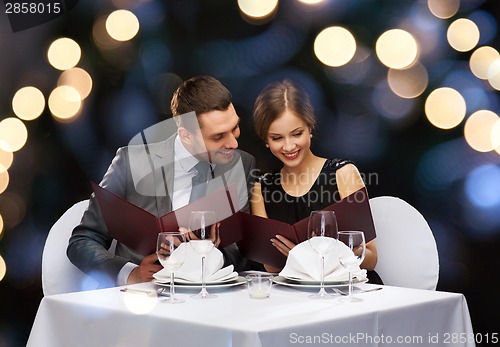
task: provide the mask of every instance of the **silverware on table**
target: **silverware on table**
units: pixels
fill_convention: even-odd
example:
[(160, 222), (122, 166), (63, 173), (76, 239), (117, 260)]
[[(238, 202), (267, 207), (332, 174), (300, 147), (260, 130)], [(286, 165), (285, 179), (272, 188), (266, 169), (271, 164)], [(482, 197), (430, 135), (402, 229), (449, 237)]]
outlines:
[[(354, 294), (369, 292), (376, 291), (383, 289), (383, 287), (375, 287), (377, 288), (366, 289), (368, 290), (363, 290), (353, 291)], [(338, 294), (344, 296), (348, 296), (349, 294), (344, 292), (337, 288), (333, 288), (333, 291)]]

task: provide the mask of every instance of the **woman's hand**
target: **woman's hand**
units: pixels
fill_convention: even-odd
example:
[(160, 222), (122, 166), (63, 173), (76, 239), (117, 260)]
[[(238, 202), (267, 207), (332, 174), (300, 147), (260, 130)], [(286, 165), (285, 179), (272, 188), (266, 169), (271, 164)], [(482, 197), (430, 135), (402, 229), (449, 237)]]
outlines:
[(297, 245), (286, 238), (280, 235), (276, 235), (276, 237), (271, 239), (271, 243), (272, 243), (274, 247), (276, 247), (278, 251), (280, 251), (283, 255), (288, 256), (289, 251)]
[[(219, 246), (221, 241), (220, 238), (219, 232), (220, 228), (220, 222), (211, 225), (210, 232), (210, 236), (209, 240), (210, 240), (214, 243), (215, 247)], [(190, 230), (184, 227), (180, 227), (178, 231), (185, 233), (186, 237), (186, 240), (198, 240), (199, 238)]]

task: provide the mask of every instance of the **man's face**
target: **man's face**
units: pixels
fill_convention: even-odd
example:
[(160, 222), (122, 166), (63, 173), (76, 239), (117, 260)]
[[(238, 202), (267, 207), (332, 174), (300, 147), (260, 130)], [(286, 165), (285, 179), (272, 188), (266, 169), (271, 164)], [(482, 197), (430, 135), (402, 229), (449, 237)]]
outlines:
[(205, 152), (202, 159), (208, 160), (213, 163), (218, 164), (227, 164), (233, 159), (234, 151), (238, 146), (238, 138), (240, 134), (239, 122), (239, 118), (232, 104), (230, 104), (227, 110), (223, 111), (214, 110), (198, 115), (198, 119), (201, 129), (201, 133), (203, 140), (203, 144), (198, 140), (195, 145), (198, 149), (198, 153)]

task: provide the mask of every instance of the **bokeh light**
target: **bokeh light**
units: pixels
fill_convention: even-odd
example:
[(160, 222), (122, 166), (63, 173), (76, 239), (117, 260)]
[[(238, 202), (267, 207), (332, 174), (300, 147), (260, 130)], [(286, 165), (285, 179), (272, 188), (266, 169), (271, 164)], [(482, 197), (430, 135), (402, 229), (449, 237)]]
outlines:
[(425, 112), (426, 116), (431, 123), (438, 128), (445, 129), (450, 129), (455, 127), (462, 122), (466, 113), (466, 104), (465, 100), (461, 94), (453, 88), (443, 87), (444, 88), (439, 88), (431, 92), (427, 98), (425, 104)]
[(479, 42), (480, 34), (479, 30), (477, 26), (472, 20), (464, 18), (460, 18), (451, 23), (448, 29), (447, 34), (447, 38), (449, 43), (451, 47), (460, 52), (464, 52), (472, 50)]
[(389, 86), (386, 80), (382, 80), (376, 87), (372, 96), (372, 101), (375, 108), (383, 117), (391, 122), (391, 124), (401, 126), (407, 124), (410, 119), (411, 112), (415, 104), (414, 99), (402, 98), (395, 94), (394, 93)]
[(500, 57), (499, 52), (495, 48), (488, 46), (483, 46), (475, 50), (472, 54), (469, 61), (469, 65), (472, 72), (475, 76), (481, 79), (486, 80), (488, 79), (488, 71), (493, 62)]
[(328, 66), (337, 67), (347, 64), (353, 57), (356, 51), (356, 42), (354, 36), (346, 29), (342, 27), (334, 26), (325, 29), (318, 34), (314, 42), (314, 51), (317, 58), (324, 64)]
[(2, 215), (0, 213), (0, 238), (1, 240), (1, 235), (3, 232), (4, 228), (4, 224)]
[(5, 144), (14, 152), (20, 150), (25, 144), (27, 140), (28, 134), (27, 128), (21, 120), (17, 118), (13, 117), (8, 117), (0, 122), (0, 143)]
[(500, 58), (497, 58), (497, 59), (493, 61), (489, 67), (488, 72), (488, 81), (491, 86), (497, 90), (500, 90)]
[(422, 94), (427, 87), (429, 79), (427, 69), (420, 63), (419, 62), (406, 69), (399, 70), (393, 69), (389, 69), (388, 74), (388, 83), (392, 91), (397, 95), (403, 98), (414, 98)]
[(376, 41), (376, 53), (380, 61), (387, 67), (395, 69), (403, 69), (410, 66), (416, 60), (418, 53), (418, 46), (414, 37), (407, 31), (400, 29), (392, 29), (383, 33)]
[(493, 147), (498, 154), (500, 154), (500, 117), (496, 122), (492, 128), (491, 135), (491, 142)]
[(61, 38), (54, 41), (49, 47), (47, 55), (49, 63), (55, 68), (59, 70), (66, 70), (72, 68), (77, 65), (81, 57), (81, 51), (80, 47), (77, 42), (69, 38)]
[(72, 87), (78, 91), (82, 100), (86, 98), (90, 93), (92, 89), (92, 79), (90, 75), (84, 70), (77, 67), (64, 71), (58, 79), (58, 86), (66, 85)]
[(5, 261), (1, 255), (0, 256), (0, 281), (2, 281), (6, 274), (6, 272), (7, 270)]
[(458, 12), (460, 5), (460, 0), (428, 0), (428, 7), (431, 13), (438, 18), (443, 19), (447, 19), (452, 17)]
[(474, 169), (467, 177), (465, 181), (465, 188), (466, 196), (471, 203), (479, 207), (486, 208), (500, 204), (500, 167), (493, 164), (485, 164)]
[(10, 180), (8, 171), (0, 165), (0, 194), (4, 192), (7, 188), (9, 184), (9, 180)]
[(29, 121), (38, 118), (42, 113), (45, 107), (45, 99), (42, 92), (38, 89), (29, 85), (28, 87), (24, 87), (18, 90), (15, 94), (12, 101), (12, 107), (15, 114), (21, 119)]
[(50, 95), (48, 101), (49, 108), (54, 117), (59, 120), (69, 120), (76, 116), (80, 110), (82, 101), (79, 92), (74, 88), (70, 86), (63, 85), (55, 88)]
[(106, 23), (106, 29), (109, 35), (114, 39), (118, 41), (128, 41), (135, 37), (139, 30), (139, 22), (136, 16), (131, 12), (127, 10), (116, 10), (110, 14), (107, 18)]
[(278, 4), (278, 0), (238, 0), (238, 5), (241, 13), (248, 17), (255, 19), (262, 19), (270, 16), (274, 13), (277, 8)]
[(307, 4), (316, 4), (324, 2), (326, 0), (297, 0), (300, 2)]
[(11, 165), (13, 161), (13, 153), (9, 146), (5, 141), (1, 140), (0, 141), (0, 169), (8, 170)]
[(121, 43), (110, 36), (106, 28), (106, 23), (107, 17), (103, 16), (96, 19), (92, 28), (92, 37), (94, 42), (100, 49), (105, 50), (109, 50), (118, 47)]
[(495, 149), (492, 140), (492, 133), (495, 126), (499, 119), (497, 114), (489, 110), (479, 110), (470, 116), (465, 123), (464, 132), (465, 139), (469, 146), (475, 150), (481, 152), (488, 152)]
[(127, 309), (131, 312), (138, 315), (142, 314), (146, 314), (152, 311), (156, 307), (158, 300), (155, 292), (153, 292), (155, 295), (140, 294), (134, 293), (125, 292), (123, 298), (124, 304)]

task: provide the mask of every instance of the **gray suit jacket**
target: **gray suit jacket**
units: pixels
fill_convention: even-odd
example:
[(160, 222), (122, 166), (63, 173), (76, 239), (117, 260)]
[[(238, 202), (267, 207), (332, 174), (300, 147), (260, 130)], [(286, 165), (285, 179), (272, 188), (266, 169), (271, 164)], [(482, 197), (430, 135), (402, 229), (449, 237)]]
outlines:
[[(154, 214), (158, 217), (172, 211), (172, 202), (174, 178), (174, 145), (175, 135), (165, 141), (144, 146), (130, 146), (119, 148), (100, 185), (109, 191)], [(89, 206), (83, 216), (80, 224), (74, 229), (68, 245), (67, 254), (70, 261), (84, 272), (89, 274), (99, 280), (103, 274), (115, 281), (120, 270), (128, 262), (140, 264), (144, 256), (121, 244), (117, 243), (115, 253), (109, 250), (113, 240), (109, 235), (94, 194), (91, 194)], [(237, 150), (232, 162), (226, 165), (217, 165), (215, 172), (216, 178), (224, 175), (225, 181), (241, 181), (241, 177), (245, 176), (244, 183), (247, 187), (246, 196), (240, 196), (240, 205), (243, 210), (249, 210), (248, 195), (254, 180), (255, 158), (246, 152)], [(239, 253), (238, 248), (234, 244), (224, 248), (225, 262), (234, 264), (237, 272), (249, 268), (249, 263)]]

